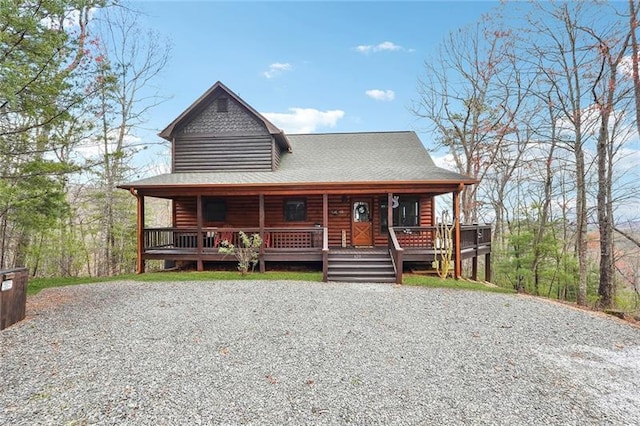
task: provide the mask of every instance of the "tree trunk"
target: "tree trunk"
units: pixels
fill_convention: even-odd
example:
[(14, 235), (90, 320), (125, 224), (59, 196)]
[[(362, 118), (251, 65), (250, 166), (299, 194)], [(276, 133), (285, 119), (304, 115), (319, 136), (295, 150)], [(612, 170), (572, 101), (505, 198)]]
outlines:
[(7, 245), (7, 237), (8, 221), (6, 215), (3, 214), (0, 229), (1, 238), (0, 249), (0, 269), (6, 269)]
[(26, 265), (27, 251), (29, 246), (30, 238), (30, 234), (28, 230), (24, 229), (18, 234), (15, 245), (15, 249), (12, 267), (22, 267)]
[(586, 185), (585, 172), (586, 174), (584, 154), (582, 147), (582, 143), (577, 135), (576, 140), (575, 156), (576, 162), (576, 183), (577, 187), (576, 194), (576, 241), (575, 245), (578, 261), (578, 286), (577, 303), (583, 306), (587, 304), (587, 218)]
[(639, 60), (638, 55), (639, 53), (636, 32), (638, 26), (637, 17), (637, 9), (634, 0), (629, 0), (629, 4), (630, 26), (629, 30), (630, 34), (631, 49), (632, 71), (633, 84), (635, 99), (636, 127), (640, 135), (640, 81)]
[(552, 165), (555, 154), (556, 142), (557, 144), (555, 121), (553, 117), (553, 109), (550, 102), (548, 109), (552, 125), (551, 130), (551, 143), (547, 157), (545, 167), (544, 196), (541, 208), (537, 231), (533, 241), (534, 257), (532, 264), (532, 270), (534, 271), (536, 295), (538, 295), (539, 287), (539, 274), (540, 264), (544, 255), (542, 245), (547, 229), (547, 223), (549, 219), (549, 212), (552, 200), (553, 178), (553, 172)]
[[(611, 117), (616, 99), (618, 64), (623, 60), (631, 34), (628, 34), (624, 40), (617, 55), (613, 54), (610, 46), (608, 45), (609, 41), (594, 35), (595, 39), (599, 42), (599, 50), (602, 56), (602, 64), (592, 89), (594, 103), (598, 106), (600, 122), (597, 143), (597, 172), (598, 180), (597, 203), (597, 213), (600, 241), (600, 268), (598, 292), (600, 307), (604, 309), (612, 308), (614, 296), (614, 262), (613, 249), (614, 245), (613, 236), (613, 216), (612, 195), (614, 156), (613, 142), (609, 129)], [(598, 92), (598, 84), (606, 79), (606, 84), (602, 85), (602, 90)]]
[[(610, 203), (610, 189), (611, 183), (608, 178), (607, 167), (607, 155), (606, 157), (608, 137), (607, 133), (607, 123), (603, 115), (597, 147), (598, 157), (598, 183), (597, 206), (597, 214), (599, 230), (600, 244), (600, 268), (598, 294), (600, 298), (599, 304), (601, 308), (611, 308), (613, 300), (613, 255), (612, 251), (613, 241), (613, 228), (608, 206)], [(608, 114), (606, 114), (606, 119), (608, 122)]]

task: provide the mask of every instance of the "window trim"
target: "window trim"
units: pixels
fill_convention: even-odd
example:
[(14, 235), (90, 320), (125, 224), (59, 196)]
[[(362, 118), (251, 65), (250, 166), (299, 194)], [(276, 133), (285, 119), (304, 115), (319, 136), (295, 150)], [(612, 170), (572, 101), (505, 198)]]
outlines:
[[(308, 206), (306, 198), (299, 197), (297, 198), (287, 198), (283, 200), (283, 216), (284, 222), (307, 222)], [(303, 217), (300, 219), (289, 219), (287, 215), (287, 204), (292, 202), (299, 203), (303, 203)]]
[(380, 209), (380, 231), (382, 235), (388, 233), (388, 199), (385, 195), (385, 197), (380, 197), (379, 207)]
[[(392, 220), (392, 227), (407, 226), (405, 227), (416, 226), (420, 226), (421, 220), (421, 197), (411, 196), (401, 196), (398, 199), (399, 203), (397, 208), (393, 209)], [(401, 205), (406, 203), (416, 203), (416, 220), (417, 224), (413, 225), (400, 225), (400, 211)], [(381, 197), (379, 205), (380, 211), (380, 232), (383, 234), (388, 232), (388, 201), (386, 197)]]
[(396, 215), (394, 210), (394, 226), (420, 226), (420, 197), (416, 197), (410, 196), (402, 198), (402, 195), (399, 199), (399, 204), (397, 208), (398, 223), (400, 220), (400, 209), (403, 203), (415, 203), (416, 209), (416, 224), (410, 225), (405, 225), (395, 224), (396, 220), (395, 221)]

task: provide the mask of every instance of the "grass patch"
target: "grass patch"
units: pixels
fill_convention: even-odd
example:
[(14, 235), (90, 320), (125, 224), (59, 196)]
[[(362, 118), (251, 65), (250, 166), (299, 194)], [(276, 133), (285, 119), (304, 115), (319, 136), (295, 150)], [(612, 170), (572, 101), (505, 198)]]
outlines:
[(112, 281), (119, 279), (118, 277), (54, 277), (50, 278), (29, 278), (27, 288), (27, 295), (33, 295), (38, 293), (43, 289), (53, 287), (57, 287), (75, 285), (93, 283)]
[[(46, 288), (74, 285), (127, 280), (141, 282), (156, 282), (205, 281), (252, 280), (264, 280), (275, 281), (280, 280), (322, 282), (322, 272), (294, 271), (268, 271), (262, 274), (255, 272), (242, 276), (238, 271), (173, 271), (171, 272), (153, 272), (142, 274), (125, 274), (113, 277), (78, 277), (34, 278), (29, 280), (27, 291), (27, 295), (34, 295)], [(480, 291), (502, 293), (516, 293), (511, 289), (487, 286), (481, 283), (465, 280), (443, 279), (438, 277), (413, 274), (405, 274), (403, 278), (405, 285)]]
[(238, 271), (204, 271), (200, 272), (192, 271), (181, 271), (179, 272), (157, 272), (141, 274), (125, 274), (112, 277), (66, 277), (44, 278), (30, 278), (28, 283), (27, 294), (32, 295), (39, 293), (42, 289), (54, 287), (105, 282), (128, 280), (140, 282), (188, 281), (214, 281), (237, 280), (266, 280), (273, 281), (277, 280), (302, 281), (309, 281), (322, 282), (322, 272), (308, 272), (270, 271), (263, 273), (253, 273), (242, 276)]
[(617, 308), (625, 312), (640, 312), (640, 296), (631, 289), (624, 287), (619, 287), (616, 291), (615, 299), (614, 304)]
[(404, 274), (403, 279), (404, 285), (420, 286), (436, 288), (443, 288), (478, 291), (501, 293), (515, 293), (516, 290), (486, 285), (480, 282), (476, 282), (462, 279), (458, 280), (452, 279), (451, 278), (443, 279), (434, 276), (411, 274)]

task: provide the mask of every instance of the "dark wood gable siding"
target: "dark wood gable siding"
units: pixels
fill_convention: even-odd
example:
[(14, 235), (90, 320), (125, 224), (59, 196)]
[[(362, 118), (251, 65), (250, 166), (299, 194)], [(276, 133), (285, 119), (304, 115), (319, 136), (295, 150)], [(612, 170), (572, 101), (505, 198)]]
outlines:
[(275, 138), (272, 145), (273, 159), (273, 170), (275, 170), (279, 167), (280, 161), (282, 157), (282, 148), (276, 143)]
[(218, 112), (217, 99), (213, 101), (190, 121), (177, 131), (174, 139), (173, 156), (173, 172), (241, 171), (269, 171), (273, 169), (273, 148), (276, 147), (270, 134), (263, 124), (256, 119), (251, 113), (231, 98), (228, 98), (227, 112)]

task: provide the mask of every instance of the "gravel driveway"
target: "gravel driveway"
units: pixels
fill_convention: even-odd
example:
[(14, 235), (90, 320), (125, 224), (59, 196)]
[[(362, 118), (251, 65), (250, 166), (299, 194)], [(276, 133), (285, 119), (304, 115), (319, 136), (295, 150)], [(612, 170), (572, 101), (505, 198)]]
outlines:
[(523, 296), (375, 284), (240, 281), (161, 283), (120, 282), (49, 289), (29, 299), (26, 320), (0, 332), (0, 424), (22, 425), (145, 424), (510, 424), (637, 424), (640, 420), (640, 330), (614, 319)]

